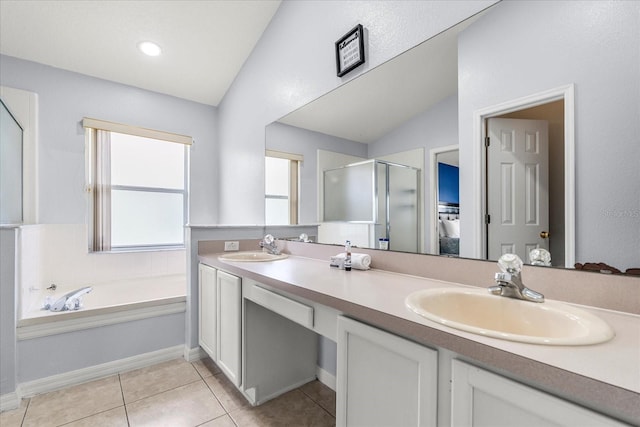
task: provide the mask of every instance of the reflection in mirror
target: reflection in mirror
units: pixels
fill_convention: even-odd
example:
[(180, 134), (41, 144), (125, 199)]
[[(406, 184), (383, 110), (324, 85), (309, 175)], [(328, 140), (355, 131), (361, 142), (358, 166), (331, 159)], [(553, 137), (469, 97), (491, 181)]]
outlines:
[(432, 239), (432, 254), (459, 256), (460, 235), (459, 178), (459, 153), (456, 145), (454, 149), (432, 150), (434, 160), (430, 166), (434, 172), (433, 178), (436, 183), (434, 186), (435, 196), (434, 200), (437, 201), (437, 214), (433, 217), (438, 219), (434, 228), (437, 232)]
[(323, 169), (323, 206), (322, 225), (319, 229), (318, 242), (338, 244), (349, 239), (355, 247), (380, 248), (408, 252), (417, 252), (419, 247), (419, 213), (418, 204), (419, 170), (409, 166), (377, 160), (370, 160), (332, 169)]
[[(504, 249), (488, 254), (486, 199), (496, 188), (483, 186), (486, 178), (478, 172), (485, 169), (489, 154), (477, 155), (487, 123), (477, 127), (473, 116), (479, 111), (575, 84), (576, 101), (559, 96), (492, 114), (490, 118), (544, 120), (548, 125), (548, 183), (536, 189), (549, 195), (548, 224), (535, 233), (541, 240), (546, 238), (554, 266), (573, 267), (573, 263), (605, 262), (622, 270), (640, 266), (640, 219), (637, 158), (638, 150), (629, 136), (638, 134), (637, 74), (640, 70), (639, 41), (630, 36), (638, 22), (637, 6), (626, 2), (589, 4), (599, 12), (593, 13), (570, 2), (503, 2), (356, 78), (272, 124), (266, 128), (266, 148), (299, 153), (305, 158), (300, 177), (300, 223), (323, 223), (323, 171), (372, 158), (408, 165), (403, 161), (385, 158), (396, 153), (417, 152), (420, 173), (419, 200), (419, 252), (455, 256), (457, 248), (441, 248), (441, 236), (457, 238), (460, 256), (495, 260)], [(460, 190), (458, 207), (452, 202), (439, 203), (438, 153), (451, 147), (459, 147)], [(543, 37), (532, 37), (530, 31), (544, 27)], [(605, 132), (600, 124), (605, 116), (609, 121)], [(492, 223), (503, 214), (491, 212)], [(607, 57), (606, 63), (595, 60), (600, 54)], [(497, 139), (502, 145), (504, 132), (499, 130)], [(446, 225), (439, 220), (449, 214), (460, 218), (445, 218)], [(566, 159), (575, 154), (575, 165)], [(537, 242), (525, 249), (544, 246)], [(612, 24), (623, 20), (625, 25)]]

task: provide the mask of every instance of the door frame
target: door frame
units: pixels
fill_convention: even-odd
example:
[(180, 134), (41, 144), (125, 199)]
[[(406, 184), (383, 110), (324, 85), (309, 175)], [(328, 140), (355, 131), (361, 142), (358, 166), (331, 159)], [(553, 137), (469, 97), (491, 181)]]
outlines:
[(473, 118), (472, 166), (471, 172), (475, 179), (476, 185), (471, 205), (464, 208), (470, 210), (468, 218), (472, 218), (475, 223), (472, 248), (474, 258), (487, 259), (486, 243), (487, 239), (484, 217), (486, 210), (486, 165), (485, 142), (486, 134), (485, 119), (540, 105), (564, 99), (564, 196), (565, 212), (564, 216), (565, 234), (565, 267), (573, 268), (575, 261), (575, 129), (574, 84), (570, 84), (490, 106), (474, 111)]
[(437, 160), (437, 155), (446, 152), (459, 151), (459, 144), (451, 145), (433, 148), (429, 152), (430, 187), (429, 200), (430, 223), (429, 232), (429, 254), (439, 254), (439, 225), (438, 221), (439, 217), (438, 206), (438, 191), (439, 186)]

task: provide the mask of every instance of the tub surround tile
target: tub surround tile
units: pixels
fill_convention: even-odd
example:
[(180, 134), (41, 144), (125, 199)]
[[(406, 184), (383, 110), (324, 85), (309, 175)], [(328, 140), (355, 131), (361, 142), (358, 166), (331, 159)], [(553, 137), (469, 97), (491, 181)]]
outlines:
[(186, 274), (186, 249), (116, 253), (87, 253), (87, 224), (46, 224), (36, 226), (25, 227), (21, 239), (21, 249), (25, 256), (23, 271), (29, 281), (37, 280), (37, 286), (53, 283), (68, 286), (83, 286), (88, 284), (162, 275)]
[(167, 391), (135, 402), (127, 405), (128, 416), (131, 427), (154, 425), (162, 425), (176, 427), (184, 426), (189, 427), (196, 426), (208, 421), (221, 417), (227, 413), (206, 385), (200, 381)]
[(32, 426), (36, 427), (57, 426), (74, 421), (124, 405), (119, 379), (117, 375), (109, 377), (34, 397), (30, 401), (23, 424), (24, 427)]
[(121, 381), (124, 398), (127, 404), (148, 397), (164, 392), (171, 389), (195, 382), (202, 379), (191, 363), (187, 362), (183, 359), (177, 359), (148, 367), (121, 374)]

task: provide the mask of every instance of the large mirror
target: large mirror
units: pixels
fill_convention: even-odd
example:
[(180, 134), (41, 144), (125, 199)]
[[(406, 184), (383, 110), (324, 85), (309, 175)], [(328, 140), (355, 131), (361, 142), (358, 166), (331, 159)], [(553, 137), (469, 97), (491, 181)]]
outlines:
[[(300, 171), (300, 200), (298, 223), (319, 223), (319, 243), (342, 243), (346, 237), (358, 236), (360, 246), (379, 247), (381, 221), (325, 220), (325, 171), (352, 167), (364, 161), (389, 162), (418, 170), (418, 240), (416, 252), (495, 260), (504, 252), (519, 252), (526, 263), (528, 251), (539, 246), (551, 251), (553, 266), (573, 268), (574, 263), (605, 263), (623, 271), (640, 265), (640, 149), (634, 138), (640, 133), (639, 83), (640, 63), (637, 8), (630, 2), (605, 3), (543, 2), (518, 1), (500, 3), (370, 71), (266, 127), (266, 149), (299, 154), (304, 157)], [(391, 250), (407, 250), (391, 241), (387, 244)], [(340, 188), (360, 188), (360, 181)]]

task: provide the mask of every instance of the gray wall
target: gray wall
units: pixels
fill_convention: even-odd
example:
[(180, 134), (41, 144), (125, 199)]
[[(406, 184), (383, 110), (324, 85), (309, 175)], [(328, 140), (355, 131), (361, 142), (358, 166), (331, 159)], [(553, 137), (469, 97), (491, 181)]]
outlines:
[[(403, 52), (494, 3), (494, 1), (406, 2), (373, 0), (353, 2), (309, 1), (284, 1), (219, 106), (220, 142), (220, 206), (220, 223), (239, 224), (262, 223), (264, 219), (264, 148), (265, 126), (314, 99)], [(335, 41), (359, 23), (366, 27), (367, 41), (366, 64), (343, 78), (336, 77), (334, 46)], [(243, 187), (243, 192), (236, 191), (239, 185)]]
[(16, 245), (18, 229), (14, 228), (0, 228), (0, 396), (15, 392), (16, 386), (16, 298), (16, 274), (15, 261)]
[(185, 344), (185, 313), (178, 313), (163, 316), (72, 332), (21, 341), (17, 342), (17, 374), (18, 384), (101, 364)]
[(84, 131), (80, 124), (84, 116), (192, 136), (196, 142), (191, 151), (191, 162), (190, 223), (216, 223), (216, 183), (215, 152), (217, 108), (104, 80), (6, 56), (0, 56), (0, 85), (21, 89), (37, 93), (39, 102), (38, 179), (38, 190), (39, 218), (42, 223), (85, 223), (86, 207), (84, 188), (85, 178)]
[(366, 158), (368, 148), (365, 144), (291, 126), (276, 122), (266, 126), (266, 149), (301, 154), (305, 157), (300, 169), (300, 202), (299, 223), (304, 224), (318, 223), (318, 215), (317, 150), (321, 149), (361, 157)]
[[(640, 258), (640, 147), (638, 140), (640, 126), (640, 2), (615, 2), (571, 1), (551, 2), (520, 1), (502, 2), (462, 33), (459, 42), (459, 129), (461, 156), (460, 196), (462, 206), (472, 203), (476, 177), (466, 172), (475, 170), (470, 153), (473, 136), (472, 117), (474, 111), (488, 106), (573, 83), (575, 87), (576, 227), (576, 260), (583, 262), (605, 262), (622, 269), (639, 266)], [(473, 235), (479, 225), (464, 220), (464, 209), (461, 234)], [(461, 255), (469, 255), (468, 240), (462, 239)], [(632, 249), (621, 253), (620, 247)]]

